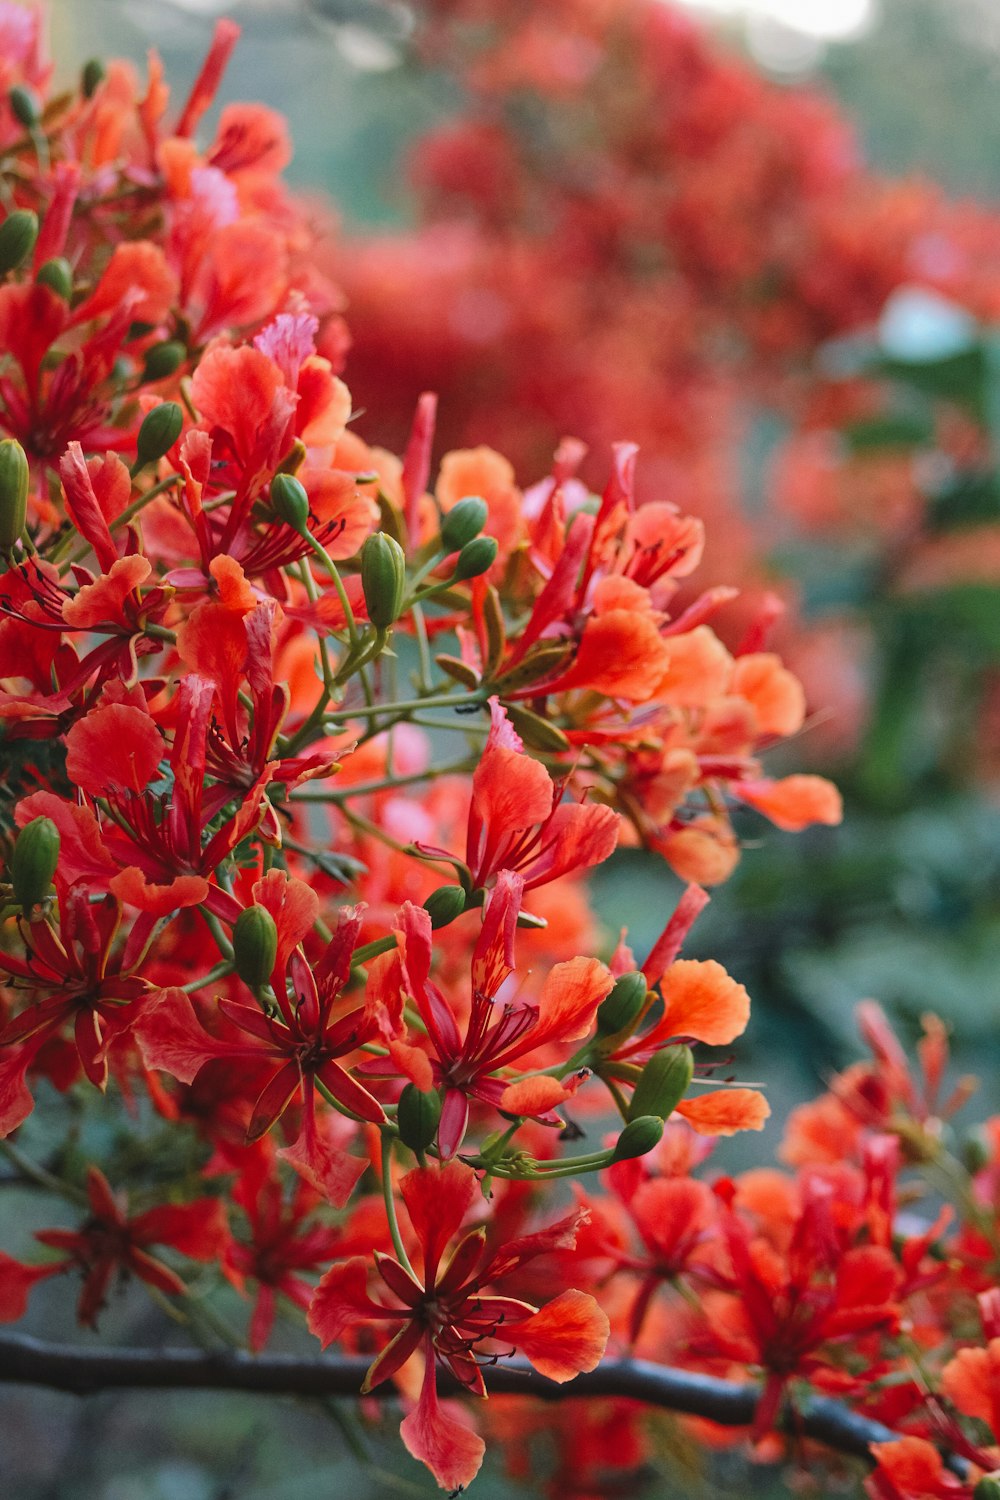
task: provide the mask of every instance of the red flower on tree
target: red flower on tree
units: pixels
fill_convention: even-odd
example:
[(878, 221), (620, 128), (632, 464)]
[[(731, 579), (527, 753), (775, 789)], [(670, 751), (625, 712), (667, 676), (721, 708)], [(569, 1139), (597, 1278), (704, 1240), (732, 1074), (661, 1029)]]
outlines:
[(536, 1256), (572, 1245), (580, 1215), (575, 1214), (548, 1229), (512, 1241), (491, 1253), (485, 1249), (485, 1229), (469, 1230), (442, 1265), (448, 1244), (459, 1232), (475, 1201), (475, 1174), (454, 1161), (439, 1168), (413, 1171), (402, 1179), (398, 1187), (421, 1251), (422, 1273), (388, 1255), (376, 1255), (377, 1274), (394, 1303), (377, 1302), (368, 1292), (370, 1262), (360, 1255), (332, 1268), (321, 1280), (309, 1310), (309, 1326), (325, 1347), (361, 1319), (384, 1323), (396, 1332), (368, 1371), (364, 1392), (396, 1374), (417, 1351), (424, 1355), (424, 1373), (419, 1401), (400, 1429), (410, 1454), (427, 1464), (444, 1489), (458, 1489), (470, 1483), (480, 1466), (485, 1445), (479, 1437), (441, 1410), (436, 1387), (436, 1366), (445, 1367), (469, 1394), (486, 1396), (480, 1361), (493, 1362), (497, 1344), (509, 1354), (519, 1349), (543, 1375), (560, 1383), (597, 1366), (609, 1334), (608, 1320), (590, 1295), (567, 1289), (539, 1311), (526, 1301), (485, 1293), (484, 1288), (510, 1275)]

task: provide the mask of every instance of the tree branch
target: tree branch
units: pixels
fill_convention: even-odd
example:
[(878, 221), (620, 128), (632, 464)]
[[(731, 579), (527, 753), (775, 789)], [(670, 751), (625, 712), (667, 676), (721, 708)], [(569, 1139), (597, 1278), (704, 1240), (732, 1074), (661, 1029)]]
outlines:
[[(239, 1351), (205, 1351), (172, 1347), (159, 1350), (88, 1348), (44, 1342), (24, 1335), (0, 1334), (0, 1383), (43, 1386), (82, 1397), (109, 1388), (174, 1388), (228, 1390), (306, 1397), (357, 1396), (370, 1361), (364, 1357), (305, 1358), (278, 1354), (255, 1356)], [(489, 1370), (488, 1384), (491, 1395), (518, 1394), (554, 1401), (577, 1398), (624, 1397), (665, 1409), (706, 1418), (728, 1427), (751, 1425), (760, 1395), (759, 1387), (660, 1366), (647, 1361), (612, 1360), (562, 1386), (539, 1375), (525, 1361), (511, 1360)], [(894, 1439), (892, 1430), (828, 1398), (811, 1398), (794, 1409), (786, 1407), (780, 1421), (784, 1431), (813, 1439), (837, 1451), (870, 1459), (869, 1444)], [(463, 1389), (441, 1371), (441, 1394), (460, 1395)], [(397, 1393), (390, 1382), (374, 1389), (373, 1397), (392, 1397)]]

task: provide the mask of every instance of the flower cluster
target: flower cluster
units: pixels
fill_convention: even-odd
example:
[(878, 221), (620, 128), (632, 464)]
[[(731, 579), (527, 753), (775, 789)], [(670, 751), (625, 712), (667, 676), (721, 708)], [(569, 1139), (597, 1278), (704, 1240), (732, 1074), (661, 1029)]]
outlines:
[[(918, 529), (927, 477), (940, 476), (961, 452), (968, 479), (981, 478), (984, 437), (950, 401), (930, 461), (913, 464), (913, 437), (900, 439), (913, 410), (874, 378), (828, 379), (835, 361), (815, 359), (830, 339), (870, 331), (891, 296), (906, 287), (953, 300), (987, 325), (998, 316), (1000, 219), (992, 208), (949, 202), (932, 183), (881, 177), (867, 165), (847, 119), (818, 91), (769, 82), (711, 38), (686, 10), (651, 0), (621, 6), (562, 0), (515, 14), (493, 0), (435, 0), (415, 40), (425, 66), (448, 72), (463, 103), (453, 119), (417, 139), (408, 180), (419, 211), (417, 228), (347, 238), (332, 263), (350, 298), (355, 347), (351, 383), (360, 403), (402, 435), (415, 383), (434, 384), (449, 442), (492, 441), (519, 466), (536, 467), (567, 431), (588, 441), (594, 461), (624, 432), (643, 446), (642, 499), (663, 491), (710, 527), (705, 579), (716, 584), (739, 578), (743, 597), (722, 628), (725, 641), (738, 642), (776, 590), (787, 613), (780, 640), (819, 715), (808, 745), (839, 754), (856, 747), (882, 678), (899, 676), (871, 639), (899, 587), (911, 594), (932, 569), (960, 583), (998, 577), (996, 525), (942, 538), (933, 518)], [(790, 424), (759, 484), (743, 456), (748, 426), (763, 410), (762, 451)], [(820, 529), (826, 543), (835, 527), (844, 543), (835, 587), (816, 588), (834, 566), (813, 550)], [(859, 584), (859, 556), (871, 562)]]
[[(34, 1259), (0, 1252), (0, 1320), (20, 1319), (36, 1285), (68, 1274), (82, 1281), (77, 1318), (92, 1328), (120, 1283), (135, 1278), (202, 1336), (223, 1337), (209, 1293), (253, 1297), (245, 1341), (262, 1351), (279, 1312), (299, 1315), (318, 1340), (370, 1358), (365, 1392), (393, 1380), (405, 1407), (402, 1440), (447, 1489), (463, 1488), (479, 1470), (484, 1442), (438, 1384), (484, 1397), (483, 1368), (517, 1352), (553, 1382), (596, 1368), (609, 1341), (710, 1369), (762, 1371), (766, 1382), (754, 1434), (764, 1439), (801, 1381), (890, 1405), (927, 1442), (922, 1387), (899, 1380), (902, 1329), (936, 1353), (949, 1315), (943, 1272), (954, 1260), (994, 1337), (996, 1163), (981, 1164), (951, 1260), (935, 1256), (945, 1226), (902, 1231), (895, 1210), (903, 1159), (941, 1162), (933, 1123), (943, 1038), (930, 1030), (922, 1095), (877, 1019), (875, 1064), (838, 1081), (819, 1131), (798, 1119), (800, 1177), (695, 1178), (714, 1137), (761, 1127), (769, 1110), (760, 1090), (716, 1075), (749, 1020), (747, 991), (716, 962), (679, 956), (712, 884), (728, 876), (740, 852), (732, 817), (752, 808), (787, 830), (840, 820), (837, 791), (815, 775), (767, 776), (760, 755), (803, 723), (802, 688), (763, 641), (767, 610), (733, 652), (708, 623), (732, 601), (730, 588), (690, 592), (704, 529), (663, 498), (636, 500), (634, 446), (618, 444), (601, 495), (578, 479), (582, 445), (563, 442), (548, 476), (525, 490), (493, 448), (452, 449), (433, 470), (434, 400), (420, 398), (402, 459), (353, 433), (336, 291), (316, 270), (312, 229), (280, 181), (288, 151), (282, 122), (264, 109), (228, 105), (207, 147), (194, 134), (215, 93), (236, 29), (223, 22), (187, 103), (174, 110), (154, 58), (143, 89), (125, 67), (88, 65), (75, 88), (53, 94), (33, 14), (7, 5), (1, 131), (11, 187), (0, 229), (0, 711), (6, 765), (0, 961), (0, 1145), (20, 1178), (64, 1196), (80, 1222), (39, 1228)], [(688, 884), (648, 955), (602, 943), (581, 882), (623, 842), (651, 848)], [(103, 1110), (155, 1119), (170, 1148), (119, 1160), (108, 1146), (36, 1160), (34, 1123), (61, 1118), (57, 1093), (71, 1094), (82, 1120)], [(605, 1172), (611, 1192), (559, 1213), (551, 1183)], [(948, 1392), (981, 1363), (976, 1329), (941, 1377)], [(876, 1483), (899, 1485), (895, 1451), (885, 1450)], [(986, 1468), (973, 1432), (961, 1452)], [(837, 1159), (808, 1157), (813, 1134)]]

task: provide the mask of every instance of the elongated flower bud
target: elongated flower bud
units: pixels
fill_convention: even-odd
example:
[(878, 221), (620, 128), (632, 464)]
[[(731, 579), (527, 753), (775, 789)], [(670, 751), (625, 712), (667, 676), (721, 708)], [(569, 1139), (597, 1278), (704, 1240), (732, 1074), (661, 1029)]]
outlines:
[(89, 100), (106, 76), (104, 65), (99, 59), (93, 58), (85, 63), (81, 75), (81, 90), (85, 98)]
[(414, 1152), (424, 1152), (434, 1141), (440, 1119), (442, 1106), (440, 1095), (436, 1090), (425, 1092), (417, 1088), (415, 1084), (409, 1082), (404, 1088), (399, 1098), (396, 1121), (401, 1141)]
[(25, 528), (30, 477), (28, 461), (23, 448), (17, 440), (8, 438), (0, 441), (0, 552), (9, 552), (22, 535)]
[(423, 904), (430, 915), (432, 928), (437, 929), (448, 925), (465, 911), (466, 893), (460, 885), (445, 885), (432, 892)]
[(44, 262), (36, 274), (36, 281), (51, 288), (63, 300), (69, 303), (73, 290), (73, 277), (71, 265), (64, 257), (55, 257)]
[(180, 405), (174, 402), (163, 402), (152, 408), (143, 421), (137, 437), (137, 460), (140, 468), (156, 462), (164, 456), (179, 438), (183, 425), (183, 413)]
[(154, 381), (162, 379), (174, 373), (187, 357), (187, 348), (182, 342), (175, 340), (167, 340), (151, 346), (146, 352), (143, 373), (143, 380)]
[(645, 976), (640, 972), (633, 972), (620, 976), (611, 992), (598, 1008), (596, 1019), (598, 1035), (609, 1036), (624, 1031), (632, 1025), (640, 1014), (648, 992)]
[(653, 1115), (643, 1115), (630, 1120), (625, 1126), (614, 1147), (612, 1162), (622, 1161), (644, 1155), (656, 1147), (663, 1135), (664, 1127), (663, 1120)]
[(309, 517), (309, 502), (307, 493), (301, 482), (293, 475), (286, 473), (277, 473), (272, 480), (270, 487), (270, 501), (273, 509), (280, 519), (302, 535), (307, 530)]
[(459, 553), (453, 577), (456, 582), (464, 581), (483, 574), (491, 567), (498, 553), (498, 544), (495, 538), (484, 536), (478, 536), (464, 545)]
[(25, 85), (17, 85), (10, 89), (8, 97), (11, 110), (18, 122), (27, 129), (31, 129), (38, 123), (40, 116), (40, 109), (37, 95)]
[(233, 930), (233, 958), (237, 974), (255, 992), (269, 982), (277, 952), (277, 929), (271, 913), (261, 905), (253, 905), (243, 910), (236, 919)]
[(0, 228), (0, 275), (4, 275), (21, 266), (33, 251), (38, 235), (39, 222), (36, 214), (29, 210), (16, 210), (7, 216)]
[(629, 1111), (630, 1120), (652, 1114), (665, 1121), (683, 1097), (693, 1077), (694, 1065), (691, 1049), (685, 1045), (680, 1044), (667, 1047), (656, 1053), (646, 1064), (635, 1087)]
[(10, 871), (14, 898), (28, 913), (48, 895), (59, 858), (60, 836), (55, 823), (46, 816), (34, 818), (22, 829), (15, 845)]
[(459, 551), (481, 533), (488, 517), (488, 508), (485, 501), (478, 497), (466, 497), (459, 501), (443, 518), (440, 529), (441, 541), (446, 550), (450, 552)]
[(396, 621), (402, 607), (406, 584), (405, 555), (398, 542), (383, 532), (376, 532), (367, 538), (361, 550), (361, 579), (369, 620), (379, 629), (386, 629)]

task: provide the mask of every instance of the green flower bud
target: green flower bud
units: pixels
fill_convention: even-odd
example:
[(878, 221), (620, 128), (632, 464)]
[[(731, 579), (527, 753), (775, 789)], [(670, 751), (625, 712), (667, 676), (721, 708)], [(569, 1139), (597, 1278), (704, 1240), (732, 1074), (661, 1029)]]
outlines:
[(10, 871), (14, 897), (25, 912), (29, 912), (47, 897), (58, 862), (60, 847), (60, 835), (54, 822), (46, 816), (34, 818), (22, 829), (15, 845)]
[(442, 544), (448, 552), (458, 551), (481, 533), (488, 517), (488, 508), (485, 501), (478, 497), (466, 497), (459, 501), (442, 519), (440, 533)]
[(103, 63), (98, 59), (92, 58), (84, 65), (81, 76), (81, 90), (85, 98), (89, 100), (94, 94), (106, 75)]
[(959, 1153), (962, 1164), (970, 1175), (976, 1175), (990, 1163), (991, 1155), (987, 1142), (979, 1132), (968, 1135), (962, 1142)]
[(29, 210), (15, 210), (7, 216), (0, 228), (0, 275), (5, 275), (21, 266), (27, 259), (34, 249), (38, 234), (39, 223), (37, 215)]
[(406, 584), (406, 557), (398, 542), (384, 532), (375, 532), (367, 538), (361, 550), (361, 577), (364, 596), (370, 621), (379, 629), (389, 628), (397, 619), (402, 607)]
[(596, 1018), (598, 1035), (609, 1036), (628, 1029), (638, 1019), (647, 996), (648, 988), (645, 975), (640, 972), (632, 972), (623, 975), (617, 980), (611, 992), (598, 1008)]
[(465, 911), (466, 893), (460, 885), (445, 885), (432, 892), (423, 905), (430, 915), (432, 928), (437, 929), (448, 925)]
[(1000, 1474), (990, 1474), (982, 1477), (976, 1484), (972, 1493), (973, 1500), (1000, 1500)]
[(183, 425), (183, 411), (179, 404), (172, 402), (163, 402), (152, 408), (142, 422), (137, 439), (137, 467), (144, 467), (160, 460), (179, 438)]
[(8, 438), (0, 441), (0, 552), (9, 552), (22, 535), (25, 528), (30, 477), (28, 461), (23, 448), (17, 440)]
[(146, 352), (143, 371), (143, 381), (157, 381), (173, 374), (187, 358), (187, 348), (182, 342), (175, 340), (168, 340), (152, 345)]
[(631, 1120), (627, 1123), (617, 1141), (613, 1152), (612, 1163), (645, 1155), (657, 1145), (662, 1137), (664, 1129), (664, 1120), (653, 1115), (642, 1115)]
[(518, 704), (507, 704), (508, 719), (524, 742), (531, 748), (542, 752), (559, 753), (568, 749), (570, 743), (565, 733), (556, 725)]
[(73, 273), (69, 263), (64, 257), (56, 257), (45, 261), (36, 274), (36, 281), (51, 288), (64, 301), (70, 301), (73, 288)]
[(693, 1076), (694, 1064), (691, 1049), (682, 1043), (661, 1049), (646, 1063), (636, 1085), (629, 1110), (630, 1120), (647, 1115), (655, 1115), (662, 1120), (667, 1119), (686, 1092)]
[(254, 905), (243, 910), (236, 919), (233, 930), (233, 957), (237, 974), (255, 992), (268, 983), (274, 966), (277, 952), (277, 929), (271, 913), (264, 906)]
[(424, 1152), (434, 1141), (440, 1119), (442, 1106), (440, 1094), (434, 1090), (427, 1092), (419, 1090), (414, 1083), (408, 1083), (402, 1091), (398, 1104), (396, 1121), (401, 1142), (414, 1152)]
[(34, 91), (24, 85), (15, 85), (10, 91), (8, 96), (11, 109), (17, 121), (27, 129), (31, 129), (38, 123), (40, 116), (40, 108), (38, 99)]
[(270, 501), (272, 508), (278, 517), (302, 535), (306, 532), (309, 518), (309, 502), (307, 493), (301, 482), (291, 474), (277, 473), (272, 480), (270, 487)]
[(498, 553), (498, 544), (495, 538), (484, 536), (478, 536), (464, 545), (459, 553), (452, 581), (460, 582), (483, 574), (491, 567)]

